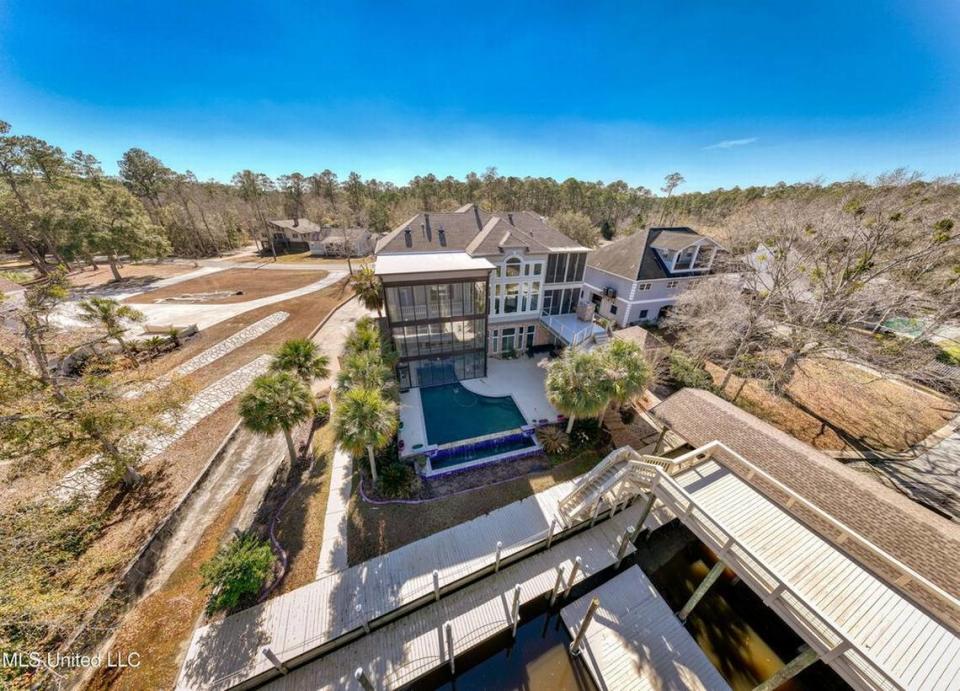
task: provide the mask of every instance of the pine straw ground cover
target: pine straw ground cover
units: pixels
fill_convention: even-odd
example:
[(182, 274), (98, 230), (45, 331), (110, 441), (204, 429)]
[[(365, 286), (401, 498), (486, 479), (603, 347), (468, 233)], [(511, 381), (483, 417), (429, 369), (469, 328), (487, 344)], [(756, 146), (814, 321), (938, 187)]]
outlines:
[[(960, 409), (956, 403), (942, 396), (927, 392), (892, 378), (882, 378), (875, 373), (851, 363), (836, 361), (808, 361), (801, 362), (802, 371), (796, 374), (787, 388), (788, 398), (777, 398), (758, 382), (748, 381), (734, 401), (738, 406), (816, 448), (825, 451), (851, 451), (858, 447), (893, 452), (905, 451), (945, 425)], [(733, 376), (726, 389), (727, 398), (734, 398), (744, 381)], [(717, 384), (722, 380), (724, 369), (708, 363), (707, 368)]]

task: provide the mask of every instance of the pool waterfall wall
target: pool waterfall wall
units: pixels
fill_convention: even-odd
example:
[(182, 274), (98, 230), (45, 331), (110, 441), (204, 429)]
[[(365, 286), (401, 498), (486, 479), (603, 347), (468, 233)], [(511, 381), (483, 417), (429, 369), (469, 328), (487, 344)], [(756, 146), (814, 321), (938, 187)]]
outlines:
[[(514, 460), (542, 452), (542, 447), (534, 434), (535, 426), (526, 426), (517, 429), (444, 444), (427, 453), (427, 461), (422, 473), (425, 477), (435, 477), (506, 460)], [(434, 467), (435, 463), (483, 452), (488, 450), (492, 453), (448, 467)], [(513, 447), (497, 454), (496, 448)], [(516, 444), (524, 444), (517, 449)]]

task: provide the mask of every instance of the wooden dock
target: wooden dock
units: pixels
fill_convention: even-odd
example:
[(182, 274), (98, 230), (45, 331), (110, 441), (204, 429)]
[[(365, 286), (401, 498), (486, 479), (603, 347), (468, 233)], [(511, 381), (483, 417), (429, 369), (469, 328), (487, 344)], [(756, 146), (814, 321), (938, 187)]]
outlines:
[(932, 690), (960, 689), (960, 636), (950, 628), (828, 541), (716, 460), (708, 460), (672, 478), (663, 478), (656, 486), (657, 496), (712, 550), (820, 655), (822, 659), (855, 688), (927, 689)]
[[(617, 539), (639, 517), (640, 507), (634, 506), (610, 519), (506, 568), (417, 611), (317, 660), (294, 670), (270, 683), (266, 688), (276, 691), (302, 691), (362, 689), (354, 677), (356, 668), (362, 668), (375, 689), (399, 688), (438, 668), (449, 664), (449, 650), (445, 640), (445, 622), (451, 622), (456, 656), (511, 628), (513, 593), (516, 584), (521, 586), (520, 606), (534, 600), (547, 598), (557, 583), (557, 566), (563, 566), (565, 586), (577, 556), (581, 557), (582, 567), (575, 576), (574, 584), (615, 564), (617, 560)], [(562, 588), (557, 602), (563, 602)]]
[(600, 690), (618, 691), (651, 691), (665, 689), (681, 689), (719, 691), (730, 687), (692, 638), (640, 568), (633, 566), (561, 610), (561, 617), (571, 636), (575, 637), (592, 599), (598, 597), (600, 605), (587, 629), (580, 656)]
[[(267, 648), (290, 669), (366, 636), (365, 626), (374, 630), (435, 600), (434, 568), (443, 604), (448, 594), (494, 572), (498, 541), (502, 542), (501, 564), (505, 566), (544, 548), (555, 517), (558, 501), (575, 486), (571, 480), (348, 569), (325, 576), (312, 583), (231, 616), (217, 623), (198, 628), (194, 633), (177, 684), (177, 689), (219, 689), (254, 686), (276, 675), (275, 667), (262, 651)], [(558, 520), (555, 540), (560, 544), (576, 531), (564, 530)], [(648, 518), (647, 525), (653, 527), (668, 514), (664, 510)], [(597, 534), (611, 541), (601, 516)], [(633, 506), (616, 525), (639, 515)]]

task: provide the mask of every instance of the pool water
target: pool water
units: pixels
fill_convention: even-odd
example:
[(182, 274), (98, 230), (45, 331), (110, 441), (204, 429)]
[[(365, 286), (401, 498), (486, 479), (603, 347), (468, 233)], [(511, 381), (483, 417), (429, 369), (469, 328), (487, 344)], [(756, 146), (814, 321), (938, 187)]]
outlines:
[(527, 423), (511, 396), (499, 397), (482, 396), (469, 391), (458, 383), (420, 389), (420, 393), (428, 443), (439, 445), (519, 428)]
[(441, 451), (430, 460), (431, 468), (435, 471), (457, 466), (466, 463), (514, 451), (539, 449), (536, 444), (530, 437), (524, 435), (512, 435), (502, 439), (496, 439), (476, 445), (468, 445), (448, 450)]

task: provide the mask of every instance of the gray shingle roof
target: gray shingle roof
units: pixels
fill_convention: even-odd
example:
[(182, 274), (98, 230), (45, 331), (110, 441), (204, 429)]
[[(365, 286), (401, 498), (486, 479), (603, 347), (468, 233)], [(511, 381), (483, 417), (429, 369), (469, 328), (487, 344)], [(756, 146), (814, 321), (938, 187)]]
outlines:
[(297, 226), (294, 226), (294, 219), (285, 219), (269, 220), (268, 223), (279, 228), (296, 232), (320, 232), (323, 228), (319, 225), (305, 218), (299, 218)]
[(473, 204), (468, 204), (453, 212), (424, 212), (417, 214), (383, 237), (377, 244), (377, 253), (463, 251), (473, 256), (497, 256), (506, 248), (524, 248), (528, 253), (543, 254), (553, 251), (589, 251), (546, 223), (544, 219), (531, 212), (503, 212), (491, 213), (483, 211)]
[[(638, 231), (632, 235), (608, 244), (592, 252), (587, 259), (587, 266), (632, 280), (658, 280), (672, 276), (657, 254), (655, 248), (679, 250), (705, 237), (687, 227), (665, 228), (657, 227)], [(683, 272), (683, 276), (696, 275), (697, 272)]]
[[(846, 466), (713, 394), (699, 389), (685, 388), (653, 408), (653, 414), (695, 447), (718, 440), (887, 552), (950, 593), (960, 593), (960, 527), (940, 517), (867, 476)], [(863, 564), (888, 581), (897, 577), (890, 568), (868, 553), (848, 545), (844, 547)], [(829, 541), (833, 538), (826, 524), (812, 513), (794, 504), (790, 511)], [(916, 600), (934, 608), (942, 609), (942, 605), (931, 601), (923, 590), (908, 585), (903, 588)], [(960, 625), (960, 612), (949, 612), (946, 617), (955, 625)], [(759, 485), (758, 489), (776, 499), (777, 490)], [(729, 467), (737, 473), (736, 461), (731, 455)]]

